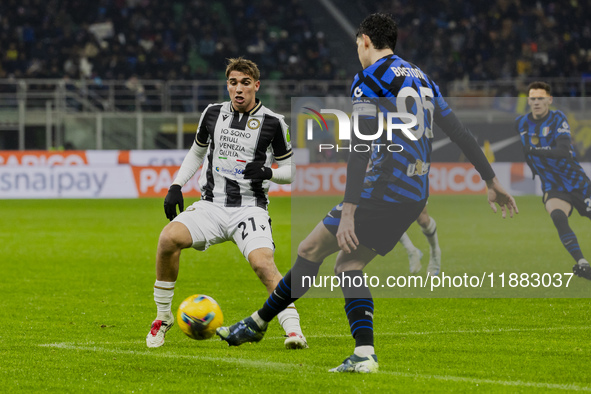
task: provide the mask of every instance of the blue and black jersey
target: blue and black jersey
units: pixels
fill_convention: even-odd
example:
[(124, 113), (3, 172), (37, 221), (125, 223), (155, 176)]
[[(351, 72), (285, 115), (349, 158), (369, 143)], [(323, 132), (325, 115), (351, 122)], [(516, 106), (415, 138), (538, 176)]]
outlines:
[[(349, 159), (345, 202), (358, 203), (363, 201), (375, 203), (404, 203), (422, 201), (428, 198), (429, 190), (428, 176), (431, 156), (434, 122), (453, 140), (457, 143), (485, 180), (491, 179), (495, 176), (493, 171), (473, 136), (458, 120), (442, 96), (437, 85), (415, 65), (392, 54), (382, 58), (356, 75), (351, 88), (354, 112), (358, 113), (360, 119), (365, 119), (371, 134), (375, 134), (376, 121), (372, 124), (369, 120), (376, 118), (371, 112), (375, 114), (378, 110), (384, 114), (389, 112), (408, 113), (417, 116), (417, 125), (410, 130), (417, 140), (411, 139), (395, 128), (390, 141), (384, 128), (380, 137), (373, 142), (374, 146), (370, 152), (364, 153), (352, 152)], [(383, 147), (391, 144), (399, 145), (404, 149), (391, 152)], [(353, 136), (352, 144), (363, 142)], [(402, 119), (397, 123), (405, 123)]]
[(538, 175), (541, 179), (543, 193), (551, 190), (568, 193), (579, 190), (583, 195), (587, 195), (591, 189), (591, 182), (576, 159), (576, 154), (571, 144), (570, 129), (566, 116), (560, 111), (551, 111), (546, 116), (540, 119), (534, 119), (531, 113), (516, 118), (516, 128), (526, 152), (526, 160), (530, 166), (534, 175)]

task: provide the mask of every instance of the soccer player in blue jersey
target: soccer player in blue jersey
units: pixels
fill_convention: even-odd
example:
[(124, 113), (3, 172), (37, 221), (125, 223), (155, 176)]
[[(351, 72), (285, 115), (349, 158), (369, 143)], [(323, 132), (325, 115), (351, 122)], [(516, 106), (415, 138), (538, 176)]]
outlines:
[(549, 110), (552, 102), (551, 86), (544, 82), (533, 82), (528, 87), (528, 102), (531, 108), (531, 113), (517, 118), (516, 123), (516, 128), (521, 138), (527, 163), (530, 167), (533, 174), (539, 176), (542, 182), (543, 200), (546, 210), (550, 215), (557, 230), (561, 241), (576, 263), (572, 268), (575, 275), (591, 280), (591, 269), (588, 261), (584, 258), (577, 238), (568, 223), (568, 218), (575, 207), (581, 216), (591, 218), (591, 181), (576, 159), (576, 155), (571, 144), (570, 129), (566, 116), (559, 110)]
[[(361, 23), (357, 35), (358, 56), (364, 70), (356, 74), (351, 91), (355, 110), (359, 115), (360, 131), (366, 136), (375, 134), (377, 108), (370, 108), (374, 98), (392, 99), (385, 105), (396, 104), (396, 112), (414, 113), (418, 119), (418, 125), (412, 132), (417, 140), (408, 138), (400, 131), (395, 131), (390, 142), (384, 132), (374, 144), (401, 144), (405, 150), (395, 153), (376, 148), (366, 153), (353, 152), (349, 155), (344, 201), (332, 210), (298, 246), (298, 256), (292, 268), (280, 282), (261, 309), (234, 325), (218, 329), (218, 335), (230, 345), (237, 346), (246, 342), (257, 342), (261, 340), (268, 324), (276, 314), (308, 290), (302, 279), (315, 277), (324, 259), (337, 251), (335, 272), (340, 278), (342, 291), (345, 299), (345, 310), (355, 344), (354, 354), (330, 372), (375, 372), (379, 368), (374, 349), (373, 321), (374, 305), (369, 287), (355, 285), (363, 282), (363, 269), (377, 254), (384, 255), (392, 249), (406, 230), (419, 216), (427, 201), (433, 119), (462, 150), (486, 181), (490, 207), (496, 212), (495, 203), (500, 204), (504, 218), (508, 209), (511, 216), (518, 210), (514, 200), (501, 186), (478, 144), (469, 131), (461, 124), (442, 97), (436, 84), (416, 66), (393, 54), (397, 38), (397, 24), (386, 14), (372, 14)], [(357, 135), (350, 140), (352, 145), (361, 141)]]

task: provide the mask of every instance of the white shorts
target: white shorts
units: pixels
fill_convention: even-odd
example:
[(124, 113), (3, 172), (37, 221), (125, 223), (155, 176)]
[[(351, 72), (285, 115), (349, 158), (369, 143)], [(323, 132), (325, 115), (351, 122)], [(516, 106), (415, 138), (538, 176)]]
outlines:
[(173, 221), (183, 223), (190, 232), (193, 241), (192, 248), (202, 251), (213, 245), (229, 241), (233, 241), (247, 260), (249, 255), (253, 250), (264, 247), (274, 250), (274, 245), (272, 236), (271, 221), (267, 211), (259, 207), (226, 207), (199, 199), (176, 217)]

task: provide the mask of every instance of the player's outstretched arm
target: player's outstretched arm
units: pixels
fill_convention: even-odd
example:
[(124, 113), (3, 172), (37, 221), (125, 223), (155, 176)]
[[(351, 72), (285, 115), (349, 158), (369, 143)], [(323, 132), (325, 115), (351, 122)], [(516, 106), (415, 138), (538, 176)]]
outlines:
[(485, 181), (488, 189), (488, 201), (494, 213), (498, 212), (495, 203), (501, 207), (502, 213), (502, 217), (506, 218), (506, 211), (509, 210), (510, 216), (513, 217), (513, 212), (518, 213), (518, 209), (514, 199), (502, 186), (499, 182), (490, 164), (473, 136), (470, 132), (457, 118), (453, 112), (449, 112), (445, 117), (436, 112), (436, 122), (449, 137), (454, 142), (457, 144)]
[(491, 179), (486, 181), (487, 186), (488, 190), (488, 201), (490, 206), (494, 213), (498, 212), (495, 203), (501, 207), (502, 215), (503, 218), (506, 218), (506, 213), (508, 209), (511, 218), (513, 217), (513, 213), (519, 213), (515, 200), (502, 186), (498, 180), (496, 176)]

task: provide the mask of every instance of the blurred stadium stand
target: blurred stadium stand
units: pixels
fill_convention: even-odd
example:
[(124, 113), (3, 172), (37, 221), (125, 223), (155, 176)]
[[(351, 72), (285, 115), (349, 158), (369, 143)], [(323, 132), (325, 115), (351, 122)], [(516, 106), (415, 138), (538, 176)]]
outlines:
[(542, 79), (551, 83), (556, 97), (588, 97), (591, 93), (591, 29), (588, 17), (591, 13), (591, 1), (478, 0), (469, 2), (452, 0), (424, 3), (407, 0), (383, 1), (290, 0), (282, 2), (267, 0), (182, 1), (126, 0), (1, 0), (0, 5), (0, 149), (43, 149), (60, 146), (88, 149), (183, 148), (190, 142), (199, 113), (209, 103), (227, 99), (224, 81), (225, 60), (230, 57), (244, 56), (257, 62), (261, 68), (263, 85), (258, 95), (268, 106), (282, 113), (290, 113), (290, 97), (348, 95), (351, 77), (359, 68), (354, 42), (355, 30), (362, 18), (373, 11), (391, 12), (399, 22), (399, 40), (396, 53), (418, 65), (437, 81), (446, 97), (517, 97), (532, 80)]

